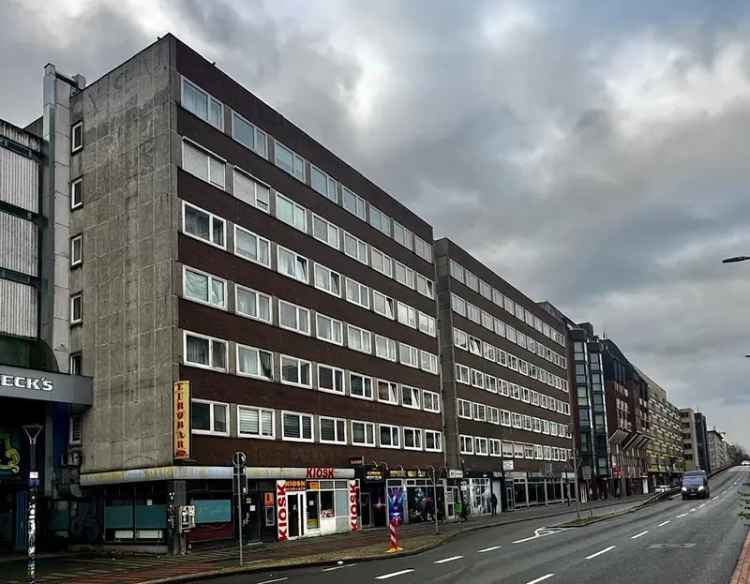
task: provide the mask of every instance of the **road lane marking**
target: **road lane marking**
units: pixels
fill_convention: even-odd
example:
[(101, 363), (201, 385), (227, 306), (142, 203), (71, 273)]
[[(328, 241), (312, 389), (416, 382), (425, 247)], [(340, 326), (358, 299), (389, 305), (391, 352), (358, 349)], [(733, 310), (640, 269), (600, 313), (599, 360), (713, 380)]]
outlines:
[(259, 584), (268, 584), (285, 581), (288, 580), (288, 577), (284, 577), (280, 578), (268, 580), (266, 580), (256, 583)]
[(631, 539), (636, 539), (641, 537), (647, 534), (648, 533), (648, 529), (644, 531), (639, 533), (631, 537)]
[(657, 527), (661, 527), (666, 525), (670, 523), (672, 521), (670, 520), (666, 520), (658, 525)]
[(531, 581), (527, 582), (527, 584), (537, 584), (554, 576), (554, 573), (550, 573)]
[(437, 564), (441, 564), (450, 562), (461, 559), (465, 556), (459, 555), (456, 556), (454, 556), (435, 561), (434, 563)]
[(523, 543), (529, 541), (539, 538), (541, 536), (535, 535), (533, 536), (514, 541), (511, 543), (516, 544)]
[(351, 567), (357, 564), (352, 563), (350, 564), (345, 564), (329, 567), (322, 570), (322, 572), (329, 572), (345, 568)]
[(690, 511), (690, 512), (694, 512), (698, 510), (694, 507), (695, 508), (691, 508)]
[(501, 548), (501, 546), (497, 545), (495, 546), (493, 546), (479, 550), (478, 549), (478, 553), (484, 553), (496, 550)]
[(584, 559), (589, 560), (606, 553), (610, 551), (616, 547), (615, 545), (612, 545), (600, 551), (590, 555)]
[(687, 516), (688, 514), (689, 513), (684, 513), (679, 515), (678, 514), (677, 518), (682, 518)]
[(699, 504), (698, 509), (704, 508), (703, 507), (707, 504), (705, 503), (704, 503), (700, 505)]
[(406, 569), (404, 570), (403, 570), (387, 574), (376, 577), (377, 580), (384, 580), (414, 572), (416, 570), (410, 569)]

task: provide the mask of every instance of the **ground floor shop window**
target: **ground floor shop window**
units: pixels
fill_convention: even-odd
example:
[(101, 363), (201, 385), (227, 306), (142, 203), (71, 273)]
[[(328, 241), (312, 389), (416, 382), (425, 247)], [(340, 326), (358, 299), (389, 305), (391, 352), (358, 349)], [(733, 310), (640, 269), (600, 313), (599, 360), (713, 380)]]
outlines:
[(489, 513), (491, 512), (491, 501), (490, 478), (478, 478), (476, 479), (470, 479), (471, 509), (472, 513), (478, 514)]

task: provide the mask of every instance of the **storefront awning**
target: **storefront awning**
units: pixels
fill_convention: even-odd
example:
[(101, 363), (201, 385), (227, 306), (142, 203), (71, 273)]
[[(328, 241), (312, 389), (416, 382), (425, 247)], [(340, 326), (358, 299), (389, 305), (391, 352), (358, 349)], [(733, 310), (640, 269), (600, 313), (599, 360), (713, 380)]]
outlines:
[(9, 398), (24, 399), (89, 406), (93, 404), (93, 387), (92, 378), (88, 377), (55, 373), (37, 370), (0, 365), (0, 398)]

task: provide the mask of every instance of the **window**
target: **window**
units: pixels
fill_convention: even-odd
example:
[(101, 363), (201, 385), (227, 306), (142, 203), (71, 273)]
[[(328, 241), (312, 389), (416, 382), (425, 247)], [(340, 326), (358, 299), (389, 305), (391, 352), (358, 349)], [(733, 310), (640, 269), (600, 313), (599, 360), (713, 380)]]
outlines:
[(225, 161), (215, 156), (183, 139), (182, 148), (182, 168), (193, 175), (222, 189), (225, 189), (226, 171)]
[(325, 417), (321, 416), (319, 419), (319, 439), (321, 443), (329, 443), (346, 444), (346, 420), (339, 418)]
[(249, 149), (252, 150), (264, 158), (267, 158), (267, 137), (266, 133), (262, 131), (235, 112), (232, 112), (232, 137), (237, 141)]
[(83, 147), (83, 122), (81, 121), (73, 125), (71, 129), (71, 152), (74, 153), (82, 149)]
[(195, 399), (191, 401), (191, 429), (192, 433), (201, 434), (211, 434), (228, 435), (228, 404)]
[(408, 229), (399, 223), (393, 220), (393, 238), (400, 244), (408, 249), (413, 250), (414, 241), (413, 240), (413, 233)]
[(345, 278), (345, 282), (346, 300), (350, 302), (366, 309), (370, 308), (369, 288), (366, 286), (356, 281), (349, 278)]
[(370, 205), (370, 224), (377, 229), (386, 235), (391, 236), (391, 222), (390, 218), (374, 206)]
[(415, 428), (409, 428), (405, 427), (403, 430), (403, 445), (404, 449), (417, 450), (422, 450), (422, 430)]
[(343, 198), (342, 199), (344, 208), (351, 213), (363, 220), (366, 220), (366, 204), (364, 200), (346, 187), (342, 187)]
[(353, 445), (370, 446), (375, 446), (375, 427), (373, 423), (353, 420), (351, 423), (351, 440)]
[(397, 304), (397, 313), (398, 321), (403, 324), (412, 328), (416, 329), (418, 325), (417, 324), (417, 311), (413, 308), (399, 301)]
[(497, 457), (501, 456), (501, 441), (497, 439), (489, 438), (489, 455), (492, 456)]
[(69, 445), (79, 445), (81, 442), (82, 420), (80, 415), (72, 415), (69, 419)]
[(268, 380), (273, 380), (273, 360), (272, 353), (269, 351), (243, 345), (237, 344), (237, 374)]
[(440, 413), (440, 401), (439, 394), (431, 391), (423, 390), (422, 394), (423, 400), (423, 404), (424, 410), (429, 412)]
[(416, 254), (427, 262), (432, 263), (432, 247), (426, 241), (415, 235), (414, 238), (414, 250)]
[(82, 256), (83, 252), (83, 235), (78, 235), (70, 239), (70, 266), (75, 267), (81, 265), (83, 260)]
[(313, 416), (308, 414), (289, 412), (282, 412), (282, 440), (312, 442), (313, 440)]
[(350, 373), (350, 395), (353, 397), (371, 400), (373, 399), (372, 379), (369, 377), (354, 373)]
[(416, 274), (416, 288), (419, 293), (431, 299), (434, 299), (434, 294), (433, 281), (425, 277), (420, 274)]
[(182, 77), (182, 87), (181, 104), (184, 108), (223, 132), (224, 121), (223, 114), (223, 106), (219, 101), (210, 96), (204, 91), (186, 79)]
[(310, 335), (310, 313), (309, 309), (281, 300), (279, 300), (279, 327), (301, 333), (301, 334)]
[(493, 321), (493, 317), (488, 313), (482, 309), (481, 314), (481, 323), (483, 327), (489, 329), (487, 330), (493, 331), (494, 329)]
[(398, 387), (396, 383), (383, 380), (377, 380), (377, 397), (378, 401), (398, 405)]
[(454, 260), (450, 260), (449, 265), (450, 271), (450, 275), (455, 279), (463, 283), (464, 281), (464, 277), (465, 271), (463, 267), (458, 263)]
[(420, 312), (418, 314), (418, 325), (421, 332), (430, 336), (436, 336), (436, 326), (434, 318), (424, 313)]
[(70, 194), (70, 206), (71, 210), (79, 208), (83, 206), (83, 179), (79, 178), (71, 183)]
[(276, 197), (275, 214), (278, 219), (303, 232), (307, 233), (307, 212), (306, 208), (276, 192)]
[(415, 289), (415, 274), (413, 270), (407, 267), (399, 262), (395, 261), (394, 264), (394, 277), (396, 281), (410, 288)]
[(344, 231), (343, 233), (344, 245), (344, 253), (349, 256), (366, 265), (368, 264), (368, 245), (364, 242), (356, 237)]
[(70, 324), (77, 324), (82, 322), (82, 294), (78, 293), (70, 297)]
[(376, 313), (391, 319), (395, 319), (394, 301), (393, 299), (373, 289), (373, 309)]
[(401, 402), (404, 407), (415, 409), (421, 409), (421, 401), (420, 397), (421, 393), (419, 389), (411, 386), (401, 385), (401, 395), (402, 397)]
[(494, 346), (489, 343), (485, 342), (483, 348), (483, 354), (484, 358), (490, 361), (494, 362), (496, 359), (496, 351)]
[(459, 435), (460, 443), (460, 450), (461, 454), (474, 454), (474, 442), (473, 437), (465, 435)]
[(226, 225), (224, 220), (212, 214), (183, 201), (183, 232), (186, 234), (221, 248), (225, 249), (225, 233)]
[(205, 368), (221, 370), (226, 370), (227, 341), (185, 331), (184, 334), (184, 362), (188, 365)]
[(313, 236), (324, 243), (335, 249), (339, 249), (339, 228), (316, 214), (312, 214), (313, 232)]
[(293, 176), (304, 182), (305, 180), (305, 163), (304, 159), (279, 142), (275, 140), (275, 164)]
[(498, 425), (500, 424), (500, 419), (499, 408), (489, 406), (488, 409), (488, 421), (493, 424)]
[(478, 324), (480, 323), (481, 316), (481, 312), (479, 308), (474, 305), (470, 303), (467, 303), (467, 315), (470, 320)]
[(325, 173), (312, 164), (309, 171), (311, 172), (310, 181), (311, 187), (320, 194), (329, 199), (335, 203), (338, 201), (337, 182)]
[(402, 364), (410, 367), (419, 368), (418, 355), (418, 351), (416, 348), (409, 345), (405, 343), (399, 343), (399, 359)]
[(319, 339), (339, 345), (343, 345), (343, 325), (341, 321), (332, 318), (316, 312), (316, 334)]
[(366, 353), (372, 353), (371, 340), (371, 333), (352, 325), (347, 325), (347, 341), (348, 347), (354, 350)]
[(390, 278), (393, 273), (393, 260), (388, 256), (384, 254), (375, 248), (371, 246), (371, 262), (372, 268)]
[(82, 375), (82, 356), (80, 352), (76, 352), (71, 354), (69, 358), (69, 373), (72, 375)]
[(507, 366), (507, 358), (508, 356), (506, 352), (498, 348), (497, 353), (497, 362), (503, 366)]
[(482, 456), (488, 456), (488, 445), (487, 438), (479, 437), (475, 437), (475, 455)]
[(482, 389), (484, 388), (484, 377), (483, 373), (477, 370), (473, 369), (471, 371), (471, 384), (476, 387)]
[(469, 419), (473, 418), (472, 406), (472, 402), (461, 399), (457, 399), (458, 412), (458, 416), (462, 418)]
[(476, 403), (472, 403), (472, 418), (477, 421), (481, 422), (485, 422), (487, 419), (487, 408), (484, 404)]
[(397, 426), (383, 424), (379, 424), (380, 447), (387, 448), (400, 448), (400, 428)]
[(474, 291), (478, 291), (479, 288), (478, 283), (478, 277), (468, 270), (465, 270), (465, 285)]
[(469, 351), (474, 354), (481, 357), (482, 355), (482, 341), (476, 337), (470, 336), (468, 344)]
[(377, 357), (389, 360), (395, 362), (397, 358), (396, 342), (393, 340), (383, 336), (376, 334), (374, 335), (375, 341), (375, 353)]
[(297, 280), (306, 284), (309, 282), (309, 264), (307, 258), (280, 246), (277, 246), (277, 268), (280, 273), (289, 277)]
[(499, 388), (500, 394), (506, 397), (510, 397), (510, 385), (507, 381), (500, 379), (499, 382)]
[(485, 281), (480, 279), (479, 282), (479, 291), (482, 296), (491, 301), (493, 297), (492, 294), (492, 289), (490, 285)]
[(341, 275), (338, 273), (320, 264), (316, 263), (314, 267), (314, 283), (315, 287), (337, 297), (341, 297)]
[(504, 426), (510, 427), (511, 425), (511, 412), (507, 410), (501, 410), (501, 424)]
[(266, 213), (270, 213), (270, 187), (258, 181), (254, 178), (235, 168), (233, 175), (233, 193), (235, 197), (250, 205), (251, 205)]
[(318, 364), (317, 368), (318, 372), (318, 389), (320, 390), (343, 395), (345, 393), (344, 380), (344, 370), (326, 365)]
[(280, 359), (281, 365), (281, 382), (287, 384), (311, 388), (312, 387), (311, 376), (311, 363), (305, 360), (285, 355), (281, 355)]
[(494, 329), (495, 333), (499, 336), (504, 337), (506, 336), (505, 329), (505, 323), (493, 317), (494, 325)]
[(235, 284), (235, 310), (237, 314), (256, 319), (269, 323), (272, 321), (271, 306), (271, 297), (263, 293)]
[(273, 439), (275, 436), (275, 423), (273, 410), (244, 406), (239, 405), (237, 409), (238, 436), (243, 437), (248, 437), (266, 439)]
[(485, 389), (492, 393), (497, 393), (498, 390), (497, 385), (497, 378), (488, 374), (485, 374)]
[(451, 304), (453, 311), (462, 316), (466, 317), (466, 301), (460, 297), (454, 294), (451, 294)]
[(270, 268), (271, 264), (270, 253), (270, 241), (235, 224), (234, 229), (234, 250), (235, 254), (241, 257)]
[(191, 300), (224, 309), (226, 306), (226, 281), (206, 273), (184, 266), (183, 269), (183, 293), (185, 297)]
[(456, 364), (456, 381), (460, 383), (470, 384), (470, 372), (469, 368), (465, 366), (460, 364)]
[(438, 431), (430, 430), (424, 430), (424, 447), (426, 451), (433, 451), (437, 452), (442, 451), (442, 433)]

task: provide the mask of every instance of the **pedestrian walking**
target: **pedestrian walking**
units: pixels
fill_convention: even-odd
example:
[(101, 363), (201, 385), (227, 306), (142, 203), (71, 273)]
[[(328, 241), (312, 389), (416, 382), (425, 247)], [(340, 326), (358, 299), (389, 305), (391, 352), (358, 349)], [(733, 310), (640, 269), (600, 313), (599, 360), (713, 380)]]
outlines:
[(495, 516), (497, 511), (498, 500), (494, 492), (491, 494), (491, 498), (490, 503), (491, 501), (492, 516)]

